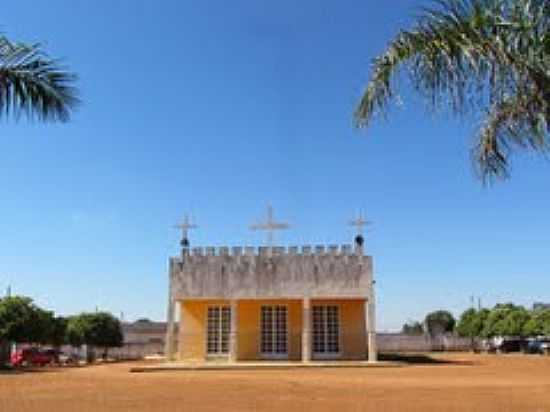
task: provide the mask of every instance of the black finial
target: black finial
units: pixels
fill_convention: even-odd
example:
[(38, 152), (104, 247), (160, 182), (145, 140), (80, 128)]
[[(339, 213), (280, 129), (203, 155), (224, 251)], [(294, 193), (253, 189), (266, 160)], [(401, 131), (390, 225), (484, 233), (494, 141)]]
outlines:
[(182, 232), (182, 239), (180, 242), (182, 249), (189, 249), (189, 245), (190, 245), (188, 238), (188, 230), (197, 228), (197, 225), (191, 223), (188, 215), (186, 215), (183, 222), (180, 224), (176, 225), (176, 228), (180, 229)]
[(355, 242), (358, 247), (362, 247), (364, 243), (364, 239), (362, 235), (361, 236), (360, 234), (355, 237)]

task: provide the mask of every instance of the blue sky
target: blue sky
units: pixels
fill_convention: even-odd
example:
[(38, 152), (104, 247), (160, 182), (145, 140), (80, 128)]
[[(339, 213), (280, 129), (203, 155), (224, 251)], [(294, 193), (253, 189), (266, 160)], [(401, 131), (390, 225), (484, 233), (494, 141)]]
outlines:
[(376, 223), (367, 238), (367, 250), (374, 256), (378, 290), (380, 329), (398, 329), (406, 319), (420, 319), (427, 311), (446, 307), (459, 314), (473, 293), (489, 306), (502, 299), (530, 305), (534, 300), (550, 301), (550, 265), (548, 247), (550, 238), (548, 162), (528, 154), (515, 159), (512, 180), (485, 190), (473, 175), (468, 154), (477, 125), (427, 112), (405, 86), (402, 107), (395, 108), (387, 121), (378, 121), (366, 132), (352, 127), (352, 113), (369, 73), (369, 62), (401, 27), (407, 27), (423, 1), (393, 0), (389, 7), (376, 0), (302, 1), (101, 1), (21, 0), (3, 5), (2, 31), (13, 39), (43, 43), (49, 53), (62, 57), (77, 74), (84, 103), (69, 124), (43, 124), (2, 120), (0, 138), (0, 291), (11, 285), (15, 293), (33, 296), (39, 303), (64, 314), (100, 307), (131, 319), (144, 316), (160, 320), (165, 314), (168, 256), (178, 253), (179, 234), (172, 227), (186, 211), (192, 213), (201, 227), (191, 235), (194, 245), (260, 245), (264, 237), (248, 230), (248, 225), (263, 215), (267, 202), (272, 202), (277, 216), (292, 223), (292, 229), (278, 235), (281, 245), (351, 242), (353, 231), (345, 224), (359, 207)]

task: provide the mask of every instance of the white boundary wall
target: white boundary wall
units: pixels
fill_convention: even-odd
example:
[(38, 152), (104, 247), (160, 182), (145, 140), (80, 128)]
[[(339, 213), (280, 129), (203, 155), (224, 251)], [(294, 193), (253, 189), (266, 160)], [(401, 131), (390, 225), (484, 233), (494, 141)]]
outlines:
[(452, 335), (444, 335), (436, 337), (431, 337), (427, 335), (406, 335), (399, 333), (382, 333), (378, 332), (377, 339), (378, 351), (382, 353), (387, 352), (419, 352), (442, 351), (468, 351), (471, 347), (471, 340), (468, 338), (463, 338)]

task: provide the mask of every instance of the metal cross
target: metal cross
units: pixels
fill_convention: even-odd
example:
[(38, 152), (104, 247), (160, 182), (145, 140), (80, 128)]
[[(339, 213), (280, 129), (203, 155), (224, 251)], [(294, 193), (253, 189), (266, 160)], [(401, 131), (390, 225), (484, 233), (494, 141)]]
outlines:
[(354, 219), (349, 222), (349, 225), (357, 228), (357, 234), (362, 236), (363, 232), (363, 228), (372, 224), (372, 222), (365, 219), (363, 217), (361, 212), (359, 212), (357, 218)]
[(278, 222), (275, 221), (273, 215), (273, 208), (269, 203), (267, 210), (267, 219), (265, 222), (252, 225), (250, 227), (251, 230), (263, 230), (267, 232), (267, 243), (270, 248), (273, 246), (274, 236), (274, 230), (281, 230), (289, 228), (288, 223)]
[(188, 240), (188, 230), (190, 229), (194, 229), (198, 227), (196, 224), (192, 224), (190, 221), (189, 216), (186, 214), (182, 223), (175, 226), (175, 228), (182, 230), (182, 241), (184, 240)]

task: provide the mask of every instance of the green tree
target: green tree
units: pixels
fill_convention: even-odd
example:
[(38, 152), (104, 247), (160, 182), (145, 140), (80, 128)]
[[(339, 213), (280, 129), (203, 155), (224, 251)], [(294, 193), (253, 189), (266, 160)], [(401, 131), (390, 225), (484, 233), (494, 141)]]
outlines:
[(542, 309), (533, 311), (529, 320), (524, 324), (523, 329), (523, 334), (526, 336), (550, 336), (550, 309)]
[(23, 114), (29, 118), (36, 118), (42, 121), (65, 121), (69, 119), (72, 112), (79, 102), (75, 86), (76, 76), (63, 68), (58, 59), (52, 59), (43, 51), (40, 44), (29, 45), (8, 40), (5, 36), (0, 36), (0, 118), (12, 115), (18, 118)]
[(486, 319), (482, 333), (484, 337), (505, 336), (524, 336), (524, 327), (530, 318), (530, 313), (524, 307), (515, 305), (511, 303), (505, 304), (497, 304), (490, 312)]
[(67, 337), (69, 342), (74, 346), (80, 346), (83, 344), (87, 344), (90, 350), (89, 352), (92, 357), (94, 356), (94, 349), (97, 347), (103, 348), (103, 357), (107, 357), (109, 348), (122, 346), (123, 342), (123, 337), (121, 324), (119, 320), (111, 314), (106, 312), (98, 312), (96, 313), (83, 313), (69, 319), (67, 327)]
[(9, 355), (9, 348), (11, 343), (49, 343), (53, 328), (53, 313), (42, 309), (35, 305), (31, 298), (20, 296), (0, 298), (0, 363), (6, 360)]
[(424, 329), (423, 325), (419, 322), (417, 321), (413, 321), (415, 322), (408, 322), (403, 325), (402, 329), (402, 333), (406, 335), (423, 335), (424, 333)]
[(36, 306), (30, 298), (19, 296), (13, 296), (0, 299), (0, 340), (9, 342), (20, 343), (28, 342), (33, 343), (44, 343), (47, 339), (49, 331), (49, 323), (51, 312), (44, 311)]
[(116, 317), (109, 313), (104, 312), (93, 313), (90, 319), (91, 323), (91, 327), (89, 331), (88, 342), (94, 346), (104, 348), (103, 357), (106, 358), (110, 347), (120, 347), (123, 343), (123, 337), (121, 323)]
[(412, 30), (401, 31), (382, 54), (373, 60), (371, 76), (355, 114), (358, 127), (367, 127), (376, 115), (385, 114), (391, 101), (397, 98), (396, 90), (398, 74), (405, 69), (416, 91), (425, 96), (429, 107), (436, 110), (447, 105), (452, 113), (461, 116), (484, 116), (472, 154), (481, 176), (486, 180), (508, 177), (510, 156), (513, 150), (519, 148), (545, 152), (549, 149), (548, 140), (550, 132), (550, 2), (546, 0), (439, 0), (423, 12)]
[(426, 332), (432, 336), (436, 336), (453, 331), (456, 323), (456, 320), (450, 312), (443, 310), (439, 310), (429, 313), (426, 317), (424, 323)]
[(31, 319), (28, 328), (29, 333), (27, 342), (41, 344), (47, 344), (51, 343), (55, 320), (53, 312), (45, 310), (35, 306), (33, 311), (31, 313)]
[(67, 331), (68, 319), (64, 317), (59, 316), (52, 319), (52, 326), (50, 332), (49, 342), (55, 347), (59, 347), (68, 342), (67, 337)]
[(85, 314), (80, 314), (82, 315), (72, 316), (67, 319), (66, 336), (67, 342), (71, 345), (75, 347), (79, 347), (86, 343), (86, 332), (88, 328), (88, 323)]
[(456, 329), (459, 336), (471, 338), (471, 349), (474, 350), (476, 338), (481, 337), (483, 332), (486, 320), (490, 312), (488, 309), (475, 310), (473, 307), (463, 312), (457, 324)]
[(489, 315), (490, 311), (487, 309), (476, 310), (471, 308), (462, 313), (457, 325), (456, 330), (459, 336), (465, 337), (469, 337), (474, 338), (482, 336), (482, 334), (486, 320)]

